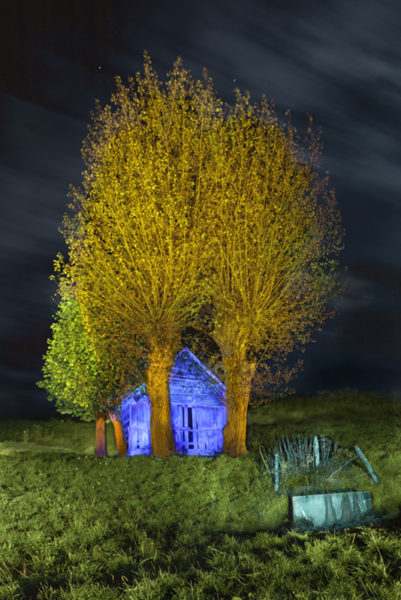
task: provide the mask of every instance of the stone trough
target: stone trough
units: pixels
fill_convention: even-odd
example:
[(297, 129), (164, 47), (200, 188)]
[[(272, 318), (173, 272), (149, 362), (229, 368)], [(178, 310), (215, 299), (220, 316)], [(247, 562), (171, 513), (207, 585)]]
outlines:
[(350, 492), (335, 492), (290, 496), (290, 505), (289, 510), (293, 528), (301, 530), (326, 530), (334, 528), (340, 528), (351, 527), (357, 525), (363, 525), (376, 520), (374, 514), (370, 492), (362, 492), (352, 491)]

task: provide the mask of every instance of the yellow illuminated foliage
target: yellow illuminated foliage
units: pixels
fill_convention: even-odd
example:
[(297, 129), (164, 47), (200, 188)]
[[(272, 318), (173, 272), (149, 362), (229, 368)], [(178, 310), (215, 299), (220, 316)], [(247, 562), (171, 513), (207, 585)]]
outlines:
[(261, 357), (268, 366), (267, 378), (272, 379), (270, 369), (277, 360), (281, 362), (294, 349), (304, 346), (311, 338), (313, 328), (320, 325), (335, 312), (327, 307), (327, 300), (342, 288), (335, 275), (338, 262), (335, 258), (342, 248), (343, 229), (333, 190), (329, 188), (328, 177), (319, 175), (320, 139), (313, 134), (310, 121), (305, 147), (301, 144), (295, 128), (289, 122), (287, 126), (281, 125), (264, 96), (260, 104), (250, 105), (249, 94), (243, 95), (236, 89), (236, 104), (216, 134), (217, 142), (212, 147), (216, 152), (212, 159), (219, 190), (210, 206), (209, 231), (211, 269), (206, 278), (206, 284), (209, 291), (209, 302), (203, 310), (210, 333), (220, 349), (227, 389), (228, 423), (224, 432), (224, 451), (234, 456), (245, 453), (246, 414), (252, 382)]
[(83, 156), (87, 165), (81, 190), (72, 190), (74, 217), (65, 217), (63, 230), (69, 249), (69, 265), (59, 256), (55, 266), (74, 283), (85, 326), (90, 334), (127, 374), (133, 374), (139, 347), (147, 356), (146, 382), (152, 408), (151, 427), (152, 449), (156, 455), (167, 455), (174, 450), (170, 420), (168, 378), (180, 340), (181, 331), (187, 321), (195, 315), (203, 300), (203, 265), (206, 261), (205, 226), (205, 211), (215, 187), (214, 174), (210, 160), (213, 131), (221, 118), (221, 103), (216, 100), (205, 71), (203, 81), (194, 82), (178, 58), (163, 89), (152, 68), (149, 56), (145, 53), (144, 77), (138, 73), (124, 86), (118, 77), (111, 106), (97, 107), (83, 149)]

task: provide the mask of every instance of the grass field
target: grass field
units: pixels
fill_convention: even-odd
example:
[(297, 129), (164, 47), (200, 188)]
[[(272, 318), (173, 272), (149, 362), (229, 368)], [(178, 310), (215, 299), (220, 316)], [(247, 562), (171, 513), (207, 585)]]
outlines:
[[(108, 459), (94, 456), (94, 425), (69, 419), (36, 422), (19, 420), (0, 422), (0, 600), (28, 599), (49, 600), (202, 600), (288, 600), (318, 600), (401, 599), (401, 404), (384, 395), (343, 392), (313, 397), (291, 397), (248, 409), (247, 455), (236, 459), (221, 455), (215, 458), (174, 456), (167, 458), (144, 456), (117, 458), (111, 424), (107, 425)], [(381, 481), (375, 484), (359, 460), (342, 469), (338, 478), (329, 482), (322, 478), (322, 489), (351, 489), (371, 492), (374, 508), (388, 517), (383, 522), (341, 530), (302, 533), (292, 530), (288, 518), (288, 493), (306, 484), (308, 474), (284, 481), (275, 495), (272, 478), (265, 471), (259, 450), (260, 443), (268, 451), (278, 438), (298, 434), (327, 436), (345, 448), (359, 444)]]

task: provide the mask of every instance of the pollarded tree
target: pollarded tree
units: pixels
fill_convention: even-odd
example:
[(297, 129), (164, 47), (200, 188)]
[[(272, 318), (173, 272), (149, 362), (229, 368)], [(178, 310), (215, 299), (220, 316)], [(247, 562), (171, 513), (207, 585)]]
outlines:
[(116, 391), (126, 389), (122, 375), (106, 358), (95, 351), (90, 339), (84, 328), (79, 307), (72, 288), (66, 281), (61, 280), (59, 287), (59, 306), (51, 327), (53, 333), (52, 338), (48, 340), (47, 352), (44, 356), (43, 379), (36, 384), (47, 391), (49, 400), (54, 401), (58, 411), (62, 414), (70, 414), (84, 421), (96, 421), (95, 453), (100, 456), (106, 456), (105, 416), (108, 415), (113, 423), (117, 449), (120, 456), (126, 456), (126, 448), (117, 408), (121, 401), (121, 397)]
[(342, 248), (343, 229), (333, 190), (329, 188), (328, 175), (321, 177), (318, 170), (321, 147), (319, 138), (313, 134), (310, 123), (305, 148), (300, 142), (295, 129), (290, 122), (287, 128), (279, 123), (272, 107), (263, 96), (261, 105), (250, 105), (248, 93), (243, 95), (236, 89), (236, 105), (216, 132), (216, 141), (211, 147), (215, 153), (210, 159), (213, 163), (218, 181), (218, 189), (208, 205), (210, 230), (208, 241), (210, 245), (209, 255), (213, 257), (206, 275), (210, 298), (203, 308), (205, 329), (213, 338), (221, 352), (227, 396), (227, 424), (224, 430), (224, 452), (234, 457), (246, 453), (246, 422), (251, 387), (258, 361), (263, 357), (270, 366), (285, 359), (288, 354), (300, 347), (302, 352), (314, 329), (336, 313), (326, 304), (341, 287), (335, 274), (338, 262), (335, 258)]
[(118, 77), (116, 91), (112, 96), (112, 106), (96, 107), (89, 133), (83, 145), (83, 157), (87, 166), (81, 189), (72, 191), (75, 213), (72, 218), (65, 217), (63, 230), (69, 249), (68, 265), (60, 254), (54, 266), (74, 283), (86, 330), (123, 371), (129, 372), (134, 362), (137, 344), (143, 344), (147, 361), (145, 380), (151, 404), (151, 441), (153, 455), (166, 456), (175, 451), (170, 415), (169, 376), (180, 341), (180, 334), (187, 321), (193, 317), (202, 302), (204, 285), (202, 266), (207, 262), (204, 255), (207, 250), (205, 211), (216, 186), (214, 167), (209, 159), (215, 124), (222, 120), (221, 102), (215, 99), (210, 80), (204, 70), (204, 81), (194, 82), (178, 58), (164, 88), (153, 71), (149, 56), (145, 53), (144, 77), (139, 74), (125, 86)]

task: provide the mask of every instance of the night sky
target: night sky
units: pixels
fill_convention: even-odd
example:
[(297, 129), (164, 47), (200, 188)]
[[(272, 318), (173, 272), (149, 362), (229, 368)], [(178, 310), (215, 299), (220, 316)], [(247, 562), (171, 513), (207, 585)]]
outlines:
[(161, 80), (179, 54), (195, 78), (200, 78), (205, 65), (221, 98), (233, 104), (233, 87), (249, 90), (254, 101), (264, 93), (274, 101), (280, 118), (290, 107), (295, 125), (303, 133), (309, 112), (323, 131), (322, 169), (329, 170), (346, 231), (345, 247), (340, 256), (341, 268), (348, 264), (347, 289), (337, 303), (339, 312), (305, 349), (303, 372), (291, 383), (300, 395), (355, 386), (361, 391), (401, 392), (401, 3), (397, 0), (319, 0), (315, 1), (261, 0), (144, 1), (92, 0), (1, 0), (0, 31), (0, 99), (1, 133), (0, 179), (1, 217), (0, 418), (39, 418), (58, 414), (35, 384), (41, 377), (42, 360), (57, 304), (51, 300), (57, 285), (49, 279), (58, 250), (67, 255), (63, 237), (58, 231), (66, 209), (69, 184), (80, 184), (83, 167), (80, 150), (95, 98), (107, 103), (114, 86), (113, 78), (118, 73), (124, 78), (143, 68), (143, 49), (148, 50)]

